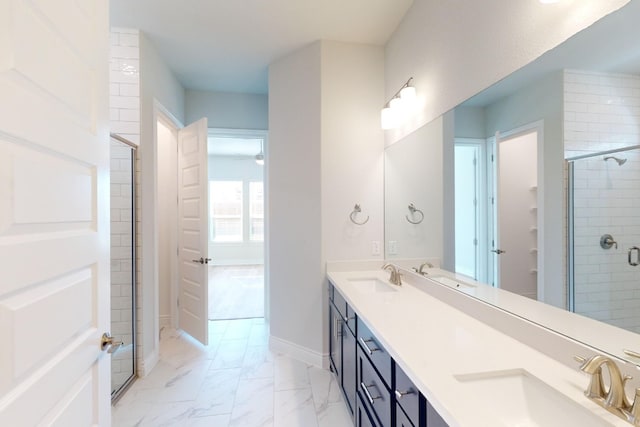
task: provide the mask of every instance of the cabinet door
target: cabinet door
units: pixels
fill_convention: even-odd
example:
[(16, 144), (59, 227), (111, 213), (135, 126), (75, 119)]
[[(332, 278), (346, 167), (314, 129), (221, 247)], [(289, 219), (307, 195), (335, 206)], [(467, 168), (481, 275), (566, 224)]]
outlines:
[(342, 373), (342, 341), (343, 319), (336, 309), (332, 302), (329, 303), (330, 323), (330, 358), (332, 367), (338, 379), (338, 383), (342, 385), (341, 377)]
[(399, 404), (396, 404), (396, 427), (414, 427), (414, 423), (411, 422)]
[(365, 406), (360, 398), (356, 396), (356, 418), (355, 416), (356, 423), (356, 427), (378, 427), (378, 423), (374, 422), (365, 407)]
[(398, 404), (404, 411), (413, 424), (417, 426), (420, 412), (420, 394), (417, 388), (404, 372), (399, 365), (394, 363), (395, 377), (395, 389), (394, 393)]
[(355, 409), (356, 389), (356, 346), (357, 348), (355, 337), (346, 325), (343, 329), (342, 352), (343, 350), (342, 367), (342, 383), (347, 402), (352, 412)]
[(427, 427), (448, 427), (448, 425), (441, 417), (433, 407), (427, 402)]

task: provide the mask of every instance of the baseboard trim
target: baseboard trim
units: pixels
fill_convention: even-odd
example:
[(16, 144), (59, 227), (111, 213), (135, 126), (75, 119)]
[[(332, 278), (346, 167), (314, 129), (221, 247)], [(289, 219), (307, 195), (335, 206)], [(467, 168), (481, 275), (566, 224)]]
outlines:
[(142, 360), (142, 364), (138, 368), (138, 376), (142, 378), (148, 376), (154, 367), (155, 367), (159, 360), (159, 353), (156, 348), (150, 355)]
[(172, 327), (172, 316), (170, 315), (160, 315), (159, 318), (159, 326), (160, 328), (167, 327)]
[(329, 355), (317, 352), (299, 345), (270, 335), (269, 342), (269, 349), (274, 352), (283, 354), (303, 362), (319, 368), (328, 369), (329, 365)]

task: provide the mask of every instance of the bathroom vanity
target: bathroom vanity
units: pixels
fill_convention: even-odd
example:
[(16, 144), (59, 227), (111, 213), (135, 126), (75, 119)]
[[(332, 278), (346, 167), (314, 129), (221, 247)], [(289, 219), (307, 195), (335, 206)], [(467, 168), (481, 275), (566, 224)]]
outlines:
[(506, 312), (472, 296), (485, 285), (467, 281), (438, 269), (423, 277), (409, 270), (401, 269), (403, 284), (399, 286), (389, 284), (389, 272), (371, 266), (358, 269), (329, 265), (330, 363), (341, 387), (356, 426), (396, 427), (515, 426), (630, 426), (627, 422), (612, 415), (584, 395), (590, 377), (579, 370), (580, 364), (571, 360), (571, 353), (587, 358), (596, 354), (593, 350), (566, 337), (552, 337), (553, 332)]

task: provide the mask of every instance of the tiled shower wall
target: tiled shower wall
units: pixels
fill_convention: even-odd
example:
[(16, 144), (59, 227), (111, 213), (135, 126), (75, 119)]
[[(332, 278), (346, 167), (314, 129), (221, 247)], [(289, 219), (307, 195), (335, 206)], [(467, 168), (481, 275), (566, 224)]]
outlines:
[[(139, 30), (111, 28), (110, 69), (110, 118), (111, 132), (120, 135), (135, 144), (139, 144), (140, 136), (140, 93), (139, 70)], [(112, 286), (112, 334), (117, 337), (125, 335), (125, 342), (131, 344), (131, 337), (123, 334), (131, 330), (131, 295), (122, 295), (124, 285), (117, 281), (128, 275), (127, 269), (131, 268), (129, 254), (129, 262), (112, 258)], [(131, 356), (130, 351), (118, 351), (112, 359), (112, 371), (115, 383), (118, 377), (127, 375), (126, 371), (131, 366), (130, 360), (123, 360)], [(136, 161), (136, 212), (137, 234), (137, 253), (141, 254), (139, 189), (140, 183), (140, 162)], [(111, 194), (116, 203), (112, 199), (112, 228), (123, 213), (117, 206), (124, 204), (124, 195)], [(115, 244), (125, 245), (126, 238), (112, 231), (112, 254), (116, 255), (126, 249), (119, 249)], [(125, 173), (117, 170), (125, 167), (125, 160), (118, 157), (116, 149), (112, 158), (112, 173)], [(138, 256), (136, 263), (136, 282), (141, 284), (141, 261)], [(136, 287), (137, 311), (142, 303), (141, 286)], [(141, 316), (137, 315), (137, 329), (141, 331)], [(142, 340), (138, 339), (137, 355), (143, 354), (140, 348)], [(139, 357), (138, 362), (139, 370), (143, 365)], [(128, 297), (128, 309), (123, 307)], [(129, 234), (128, 242), (130, 250), (131, 240)], [(131, 216), (131, 212), (123, 214)], [(119, 196), (123, 196), (120, 202)], [(126, 310), (129, 314), (125, 315)]]
[(570, 70), (565, 70), (564, 77), (564, 144), (565, 158), (635, 145), (639, 144), (640, 130), (640, 76), (619, 74), (610, 74)]
[[(627, 262), (627, 251), (632, 246), (640, 246), (640, 173), (640, 154), (637, 149), (613, 154), (620, 158), (626, 158), (627, 162), (620, 166), (613, 160), (604, 161), (603, 154), (574, 162), (574, 194), (575, 312), (640, 333), (640, 267), (632, 267)], [(570, 157), (626, 147), (640, 144), (640, 76), (609, 74), (578, 71), (565, 71), (565, 156)], [(618, 244), (618, 248), (602, 249), (599, 244), (602, 234), (611, 234)]]

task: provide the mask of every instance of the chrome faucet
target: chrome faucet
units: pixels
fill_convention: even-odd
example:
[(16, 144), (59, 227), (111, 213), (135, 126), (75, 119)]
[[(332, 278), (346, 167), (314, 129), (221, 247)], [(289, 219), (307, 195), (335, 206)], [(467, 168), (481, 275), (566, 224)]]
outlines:
[(428, 275), (428, 272), (424, 271), (424, 267), (433, 268), (433, 266), (432, 264), (428, 262), (423, 262), (418, 268), (414, 267), (412, 267), (412, 270), (421, 275), (424, 276)]
[(390, 283), (395, 285), (400, 286), (402, 285), (401, 274), (393, 264), (388, 263), (384, 265), (383, 264), (382, 269), (390, 271), (390, 276), (389, 281)]
[[(612, 413), (637, 426), (640, 425), (640, 389), (636, 389), (634, 402), (629, 402), (625, 390), (625, 382), (632, 378), (629, 376), (623, 376), (620, 370), (614, 361), (608, 357), (601, 355), (595, 355), (588, 359), (576, 356), (575, 360), (581, 363), (580, 369), (591, 376), (590, 384), (585, 391), (585, 395)], [(607, 367), (609, 375), (610, 383), (608, 390), (606, 390), (603, 384), (602, 369), (603, 365)]]

